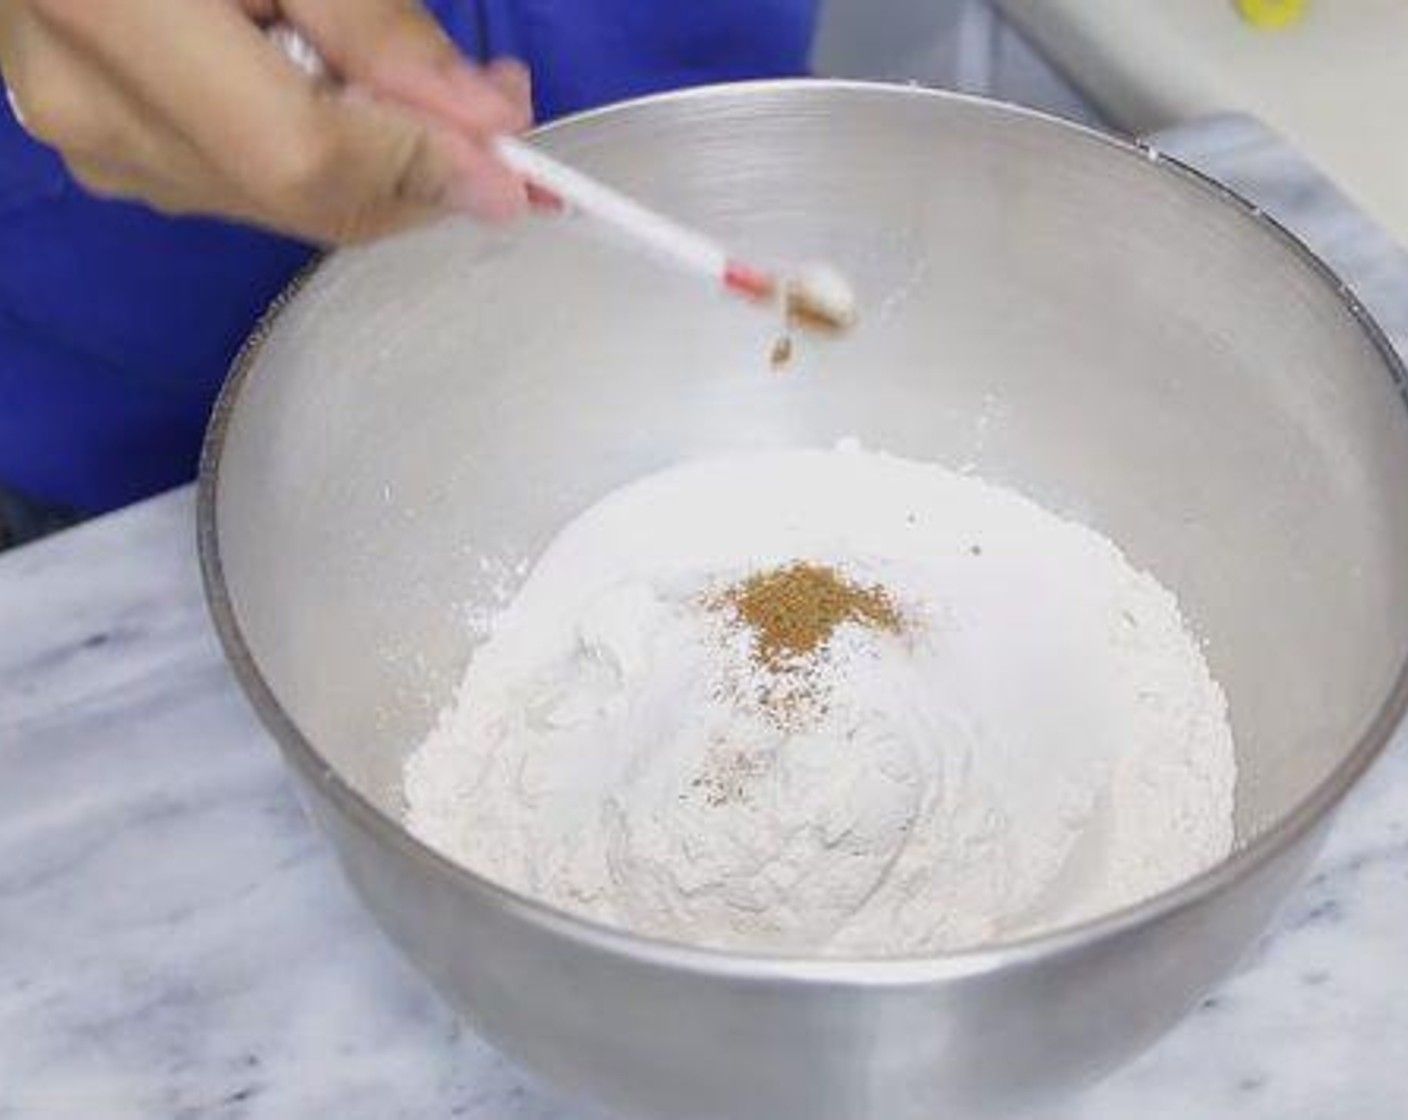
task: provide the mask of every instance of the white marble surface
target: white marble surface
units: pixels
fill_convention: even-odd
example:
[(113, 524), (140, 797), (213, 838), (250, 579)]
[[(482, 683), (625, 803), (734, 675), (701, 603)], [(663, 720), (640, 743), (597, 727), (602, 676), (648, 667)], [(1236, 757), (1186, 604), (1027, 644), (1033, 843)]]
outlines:
[[(183, 491), (0, 559), (0, 1120), (42, 1117), (396, 1120), (456, 1116), (474, 1120), (590, 1120), (589, 1112), (554, 1101), (465, 1032), (388, 947), (352, 899), (286, 787), (279, 762), (222, 665), (197, 589), (190, 495)], [(1093, 1091), (1034, 1120), (1202, 1120), (1234, 1115), (1252, 1120), (1398, 1120), (1408, 1114), (1408, 751), (1397, 749), (1376, 769), (1349, 803), (1318, 869), (1241, 972), (1152, 1052)], [(1167, 139), (1247, 186), (1340, 265), (1402, 342), (1408, 343), (1408, 258), (1355, 218), (1273, 145), (1234, 121)]]

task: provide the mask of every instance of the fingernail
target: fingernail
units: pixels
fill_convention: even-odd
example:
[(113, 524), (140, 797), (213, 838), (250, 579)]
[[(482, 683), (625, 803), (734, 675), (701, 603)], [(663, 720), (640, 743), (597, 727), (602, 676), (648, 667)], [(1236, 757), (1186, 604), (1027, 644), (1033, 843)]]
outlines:
[(525, 184), (527, 202), (533, 209), (546, 213), (559, 213), (564, 211), (566, 207), (562, 198), (554, 192), (533, 182), (529, 181)]
[(526, 191), (517, 192), (486, 188), (471, 180), (462, 180), (451, 183), (445, 194), (445, 204), (452, 211), (470, 214), (486, 222), (503, 223), (520, 216), (527, 211), (528, 203)]

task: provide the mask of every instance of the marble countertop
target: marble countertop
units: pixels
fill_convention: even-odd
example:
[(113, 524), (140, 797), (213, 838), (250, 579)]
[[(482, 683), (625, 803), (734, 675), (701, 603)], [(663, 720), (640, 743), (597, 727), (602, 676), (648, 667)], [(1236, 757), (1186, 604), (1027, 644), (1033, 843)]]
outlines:
[[(159, 1117), (528, 1120), (602, 1120), (546, 1094), (467, 1032), (388, 946), (353, 899), (291, 794), (277, 756), (224, 666), (200, 599), (190, 493), (182, 490), (0, 559), (0, 1120), (50, 1116), (145, 1120)], [(1351, 797), (1319, 866), (1239, 973), (1149, 1054), (1089, 1093), (1033, 1120), (1197, 1120), (1234, 1115), (1247, 1120), (1396, 1120), (1408, 1114), (1408, 751), (1399, 745)], [(1408, 344), (1408, 258), (1284, 148), (1248, 122), (1226, 119), (1163, 136), (1159, 142), (1232, 181), (1305, 237), (1349, 279), (1402, 347)]]

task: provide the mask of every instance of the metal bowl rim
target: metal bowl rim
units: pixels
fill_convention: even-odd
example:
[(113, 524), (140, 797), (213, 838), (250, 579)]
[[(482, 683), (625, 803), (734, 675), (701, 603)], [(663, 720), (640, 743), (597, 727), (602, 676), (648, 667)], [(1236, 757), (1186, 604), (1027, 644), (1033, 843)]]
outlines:
[[(265, 312), (234, 360), (213, 410), (203, 446), (198, 478), (197, 521), (198, 551), (207, 604), (223, 648), (243, 691), (291, 764), (362, 828), (429, 872), (543, 930), (594, 949), (674, 971), (743, 980), (859, 987), (905, 986), (963, 979), (1077, 954), (1095, 944), (1171, 916), (1231, 887), (1314, 831), (1390, 742), (1408, 707), (1408, 641), (1393, 684), (1368, 727), (1341, 761), (1292, 809), (1216, 865), (1139, 903), (1060, 929), (1020, 939), (940, 954), (897, 957), (805, 957), (736, 952), (658, 939), (575, 915), (503, 887), (438, 853), (353, 787), (330, 765), (283, 708), (256, 663), (238, 623), (224, 577), (217, 524), (217, 498), (225, 436), (245, 382), (281, 312), (323, 263), (321, 255), (297, 274)], [(624, 101), (564, 117), (531, 132), (535, 137), (650, 105), (787, 91), (916, 97), (948, 101), (1037, 121), (1088, 142), (1097, 142), (1126, 157), (1154, 163), (1255, 222), (1315, 273), (1373, 343), (1406, 408), (1408, 404), (1408, 370), (1371, 314), (1338, 275), (1298, 237), (1235, 190), (1145, 142), (1119, 137), (1042, 111), (974, 95), (887, 82), (800, 78), (705, 85)]]

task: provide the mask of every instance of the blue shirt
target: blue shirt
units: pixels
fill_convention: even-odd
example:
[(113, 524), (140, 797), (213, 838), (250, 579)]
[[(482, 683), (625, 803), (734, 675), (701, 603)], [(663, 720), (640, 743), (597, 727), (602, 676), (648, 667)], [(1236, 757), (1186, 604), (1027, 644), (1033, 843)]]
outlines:
[[(308, 245), (213, 219), (168, 219), (141, 206), (89, 198), (74, 184), (57, 156), (25, 135), (0, 101), (0, 482), (43, 501), (92, 513), (113, 508), (191, 478), (210, 407), (232, 357), (261, 312), (311, 254)], [(473, 56), (510, 54), (526, 60), (534, 72), (536, 108), (540, 119), (662, 89), (723, 80), (801, 74), (805, 69), (818, 0), (443, 0), (430, 5), (452, 35)]]

